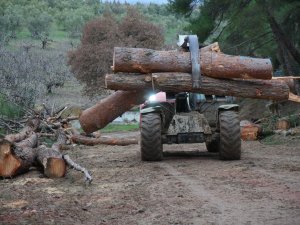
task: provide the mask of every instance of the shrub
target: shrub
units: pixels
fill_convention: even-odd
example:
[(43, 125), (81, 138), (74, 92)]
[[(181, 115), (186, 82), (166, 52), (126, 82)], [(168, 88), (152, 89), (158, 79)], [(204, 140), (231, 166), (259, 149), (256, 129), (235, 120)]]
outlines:
[(84, 84), (84, 93), (89, 96), (103, 93), (105, 84), (105, 74), (111, 71), (110, 66), (112, 65), (113, 53), (113, 47), (118, 46), (135, 47), (158, 48), (163, 45), (163, 36), (160, 28), (144, 20), (142, 15), (132, 9), (128, 9), (126, 16), (120, 21), (108, 14), (106, 14), (101, 18), (93, 20), (87, 23), (84, 28), (80, 46), (76, 50), (69, 52), (69, 63), (71, 66), (71, 70), (77, 79)]

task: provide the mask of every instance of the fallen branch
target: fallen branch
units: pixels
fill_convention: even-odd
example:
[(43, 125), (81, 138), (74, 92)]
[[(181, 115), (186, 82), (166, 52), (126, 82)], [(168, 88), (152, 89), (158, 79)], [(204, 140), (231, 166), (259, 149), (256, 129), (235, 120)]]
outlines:
[(0, 122), (1, 126), (5, 127), (9, 130), (13, 132), (19, 132), (17, 130), (11, 127), (8, 123), (4, 122), (4, 120), (1, 120)]
[(39, 128), (40, 122), (40, 120), (38, 119), (32, 119), (27, 122), (27, 126), (22, 129), (19, 133), (7, 135), (5, 137), (6, 140), (12, 143), (18, 142), (25, 139), (31, 132), (35, 131)]
[(72, 168), (83, 173), (84, 173), (85, 179), (88, 183), (91, 183), (93, 179), (91, 175), (89, 173), (87, 169), (83, 167), (78, 164), (75, 163), (69, 156), (70, 155), (65, 154), (64, 156), (63, 154), (63, 158), (67, 164), (68, 165)]
[(118, 145), (122, 146), (134, 144), (138, 144), (138, 140), (135, 138), (122, 138), (104, 137), (94, 138), (88, 137), (81, 135), (73, 135), (72, 137), (72, 141), (75, 143), (86, 145), (90, 145), (91, 146), (100, 144), (113, 145)]

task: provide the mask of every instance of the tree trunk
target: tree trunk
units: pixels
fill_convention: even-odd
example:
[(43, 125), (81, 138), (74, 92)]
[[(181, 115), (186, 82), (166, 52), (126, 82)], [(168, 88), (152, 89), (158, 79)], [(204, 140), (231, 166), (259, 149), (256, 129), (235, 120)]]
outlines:
[(211, 95), (216, 95), (233, 96), (249, 98), (267, 99), (278, 100), (287, 100), (289, 97), (289, 88), (285, 82), (270, 80), (240, 80), (216, 79), (208, 77), (203, 77), (202, 82), (202, 86), (199, 88), (192, 88), (191, 75), (187, 73), (153, 73), (151, 78), (151, 74), (144, 75), (138, 74), (129, 74), (119, 73), (117, 74), (106, 74), (106, 84), (109, 89), (118, 90), (144, 90), (153, 88), (156, 90), (171, 92), (196, 92)]
[(18, 143), (14, 144), (4, 139), (0, 141), (0, 177), (12, 177), (25, 172), (29, 170), (29, 168), (33, 165), (35, 158), (35, 150), (33, 149), (37, 144), (37, 136), (34, 132), (29, 137)]
[[(191, 73), (192, 69), (190, 56), (190, 52), (174, 51), (158, 51), (149, 49), (137, 48), (125, 48), (115, 47), (114, 51), (113, 66), (113, 71), (116, 72), (150, 73), (155, 72), (180, 72)], [(218, 78), (223, 78), (262, 79), (272, 79), (272, 65), (270, 59), (263, 59), (228, 55), (221, 53), (217, 42), (200, 50), (201, 73), (206, 76)]]
[(297, 61), (300, 65), (300, 53), (296, 48), (292, 42), (289, 38), (289, 36), (285, 34), (283, 30), (278, 23), (272, 13), (265, 1), (263, 1), (263, 6), (267, 15), (268, 20), (273, 33), (276, 41), (277, 41), (279, 47), (284, 46), (290, 53), (293, 57), (295, 61)]
[(116, 118), (120, 116), (125, 112), (129, 110), (134, 106), (140, 104), (144, 101), (144, 91), (136, 92), (135, 90), (130, 92), (126, 91), (118, 91), (111, 95), (103, 99), (98, 103), (92, 107), (87, 109), (82, 112), (79, 118), (80, 123), (83, 130), (87, 133), (91, 133), (104, 127), (111, 122)]
[(81, 135), (73, 135), (72, 137), (72, 141), (79, 144), (87, 145), (91, 145), (91, 146), (100, 144), (113, 145), (118, 145), (123, 146), (127, 145), (136, 144), (138, 143), (138, 140), (135, 138), (120, 138), (106, 137), (92, 138)]

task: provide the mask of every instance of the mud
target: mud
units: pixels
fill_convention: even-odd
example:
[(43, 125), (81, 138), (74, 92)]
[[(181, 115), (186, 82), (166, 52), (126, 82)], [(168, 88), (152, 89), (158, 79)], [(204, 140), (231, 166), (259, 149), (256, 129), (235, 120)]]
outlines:
[[(205, 145), (201, 144), (163, 146), (169, 155), (161, 162), (155, 162), (149, 163), (140, 161), (138, 145), (124, 146), (108, 146), (102, 145), (90, 147), (78, 146), (71, 150), (67, 151), (70, 156), (91, 171), (94, 179), (91, 185), (85, 184), (81, 173), (69, 169), (65, 178), (55, 180), (44, 178), (39, 171), (33, 169), (28, 173), (12, 179), (0, 180), (0, 224), (128, 224), (256, 224), (268, 224), (272, 225), (293, 224), (299, 224), (300, 218), (300, 139), (293, 139), (288, 144), (274, 145), (265, 145), (257, 141), (253, 142), (243, 142), (242, 161), (220, 161), (216, 155), (205, 153)], [(127, 135), (137, 136), (136, 132)], [(175, 152), (181, 151), (180, 155)]]

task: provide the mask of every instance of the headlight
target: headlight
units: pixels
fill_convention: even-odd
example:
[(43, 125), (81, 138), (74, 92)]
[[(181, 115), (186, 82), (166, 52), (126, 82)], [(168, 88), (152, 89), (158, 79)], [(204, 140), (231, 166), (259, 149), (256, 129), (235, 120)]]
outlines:
[(153, 102), (157, 101), (156, 94), (152, 94), (154, 95), (150, 95), (148, 99), (150, 101), (148, 102)]

